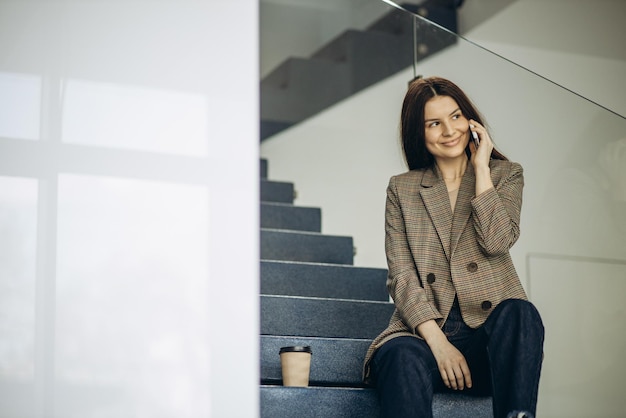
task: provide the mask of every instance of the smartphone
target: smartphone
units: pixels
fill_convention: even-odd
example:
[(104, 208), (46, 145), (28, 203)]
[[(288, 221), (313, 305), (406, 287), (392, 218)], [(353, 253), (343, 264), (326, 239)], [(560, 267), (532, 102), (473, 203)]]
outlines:
[(475, 131), (471, 131), (472, 136), (475, 147), (478, 148), (480, 142), (478, 134)]

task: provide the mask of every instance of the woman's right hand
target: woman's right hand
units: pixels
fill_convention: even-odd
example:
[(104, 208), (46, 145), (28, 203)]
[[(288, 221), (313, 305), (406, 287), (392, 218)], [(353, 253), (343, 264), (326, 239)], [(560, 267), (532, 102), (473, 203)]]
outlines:
[(435, 358), (444, 384), (449, 388), (456, 390), (461, 390), (472, 387), (471, 374), (466, 360), (462, 353), (450, 342), (434, 320), (430, 320), (419, 325), (417, 331), (424, 339), (429, 346)]
[(472, 387), (471, 374), (465, 358), (459, 350), (447, 340), (444, 335), (445, 340), (430, 347), (437, 362), (440, 373), (443, 381), (446, 386), (455, 390), (461, 390)]

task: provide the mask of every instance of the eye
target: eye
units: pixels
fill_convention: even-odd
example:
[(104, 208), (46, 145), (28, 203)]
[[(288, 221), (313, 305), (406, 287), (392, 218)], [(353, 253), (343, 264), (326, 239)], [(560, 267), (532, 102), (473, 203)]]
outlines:
[(435, 127), (439, 125), (439, 122), (438, 121), (435, 121), (431, 122), (426, 126), (430, 128)]
[(462, 114), (458, 113), (456, 115), (455, 113), (452, 117), (453, 120), (456, 120), (461, 118), (462, 116)]

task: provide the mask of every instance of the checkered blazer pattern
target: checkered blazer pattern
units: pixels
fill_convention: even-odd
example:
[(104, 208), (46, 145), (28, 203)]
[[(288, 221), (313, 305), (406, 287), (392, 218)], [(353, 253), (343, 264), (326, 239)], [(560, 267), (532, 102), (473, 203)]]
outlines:
[(502, 301), (508, 299), (527, 299), (508, 251), (519, 236), (520, 215), (522, 202), (523, 172), (521, 165), (509, 161), (491, 160), (490, 165), (494, 188), (486, 191), (475, 197), (475, 177), (473, 166), (469, 163), (461, 182), (454, 213), (452, 213), (448, 192), (441, 174), (437, 168), (410, 171), (391, 178), (387, 191), (386, 210), (386, 233), (385, 246), (389, 271), (387, 286), (396, 307), (388, 326), (373, 342), (366, 355), (364, 373), (366, 382), (369, 374), (369, 362), (376, 349), (392, 338), (405, 335), (417, 337), (417, 325), (433, 318), (442, 327), (450, 311), (456, 294), (465, 323), (474, 328), (483, 324), (492, 310)]

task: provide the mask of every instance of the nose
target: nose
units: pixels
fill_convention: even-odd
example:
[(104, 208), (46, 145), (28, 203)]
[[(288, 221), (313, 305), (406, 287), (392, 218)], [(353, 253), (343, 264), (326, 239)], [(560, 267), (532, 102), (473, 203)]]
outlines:
[(451, 123), (447, 122), (443, 122), (442, 124), (443, 130), (443, 135), (446, 136), (452, 136), (454, 133), (454, 129)]

